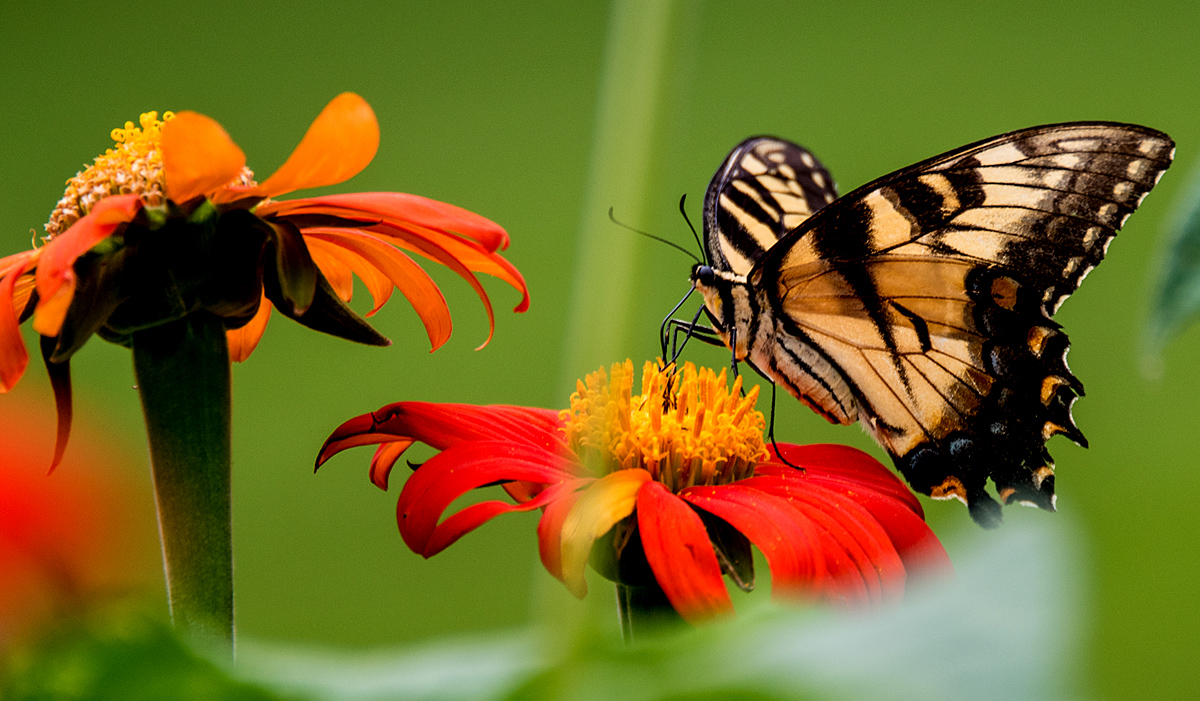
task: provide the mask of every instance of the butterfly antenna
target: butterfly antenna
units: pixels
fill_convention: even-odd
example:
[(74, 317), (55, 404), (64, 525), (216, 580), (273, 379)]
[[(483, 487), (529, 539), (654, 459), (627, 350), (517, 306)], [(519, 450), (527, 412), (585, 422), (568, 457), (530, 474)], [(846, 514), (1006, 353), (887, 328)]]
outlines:
[(802, 467), (795, 465), (788, 461), (783, 455), (776, 440), (775, 435), (776, 398), (777, 388), (777, 384), (772, 381), (771, 414), (769, 429), (769, 436), (771, 443), (775, 450), (776, 455), (785, 465), (801, 471), (806, 471)]
[(698, 264), (703, 262), (691, 252), (675, 243), (661, 237), (653, 235), (635, 228), (616, 219), (614, 213), (614, 208), (610, 206), (609, 213), (609, 217), (612, 222), (617, 225), (628, 230), (665, 244), (682, 252), (695, 260)]
[(685, 194), (680, 197), (679, 208), (680, 212), (692, 233), (694, 238), (703, 257), (705, 265), (709, 264), (707, 252), (700, 239), (700, 236), (690, 220), (686, 211), (685, 204), (687, 195)]

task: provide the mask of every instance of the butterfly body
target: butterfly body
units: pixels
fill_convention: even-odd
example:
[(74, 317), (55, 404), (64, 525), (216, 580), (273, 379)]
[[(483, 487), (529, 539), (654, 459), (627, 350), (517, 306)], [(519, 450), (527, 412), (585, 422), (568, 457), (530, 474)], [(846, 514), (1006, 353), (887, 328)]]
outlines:
[(1059, 432), (1086, 446), (1069, 410), (1084, 388), (1066, 365), (1068, 338), (1051, 316), (1104, 255), (1114, 234), (1169, 165), (1174, 143), (1162, 133), (1138, 126), (1103, 123), (1073, 123), (1026, 129), (979, 142), (895, 172), (839, 198), (828, 172), (804, 148), (770, 137), (751, 138), (734, 149), (709, 186), (705, 206), (705, 239), (710, 265), (696, 265), (691, 276), (715, 329), (736, 355), (833, 423), (863, 422), (915, 489), (937, 498), (957, 498), (967, 503), (976, 522), (990, 526), (1000, 522), (1000, 507), (983, 489), (990, 477), (1003, 503), (1020, 502), (1054, 510), (1054, 467), (1044, 443)]

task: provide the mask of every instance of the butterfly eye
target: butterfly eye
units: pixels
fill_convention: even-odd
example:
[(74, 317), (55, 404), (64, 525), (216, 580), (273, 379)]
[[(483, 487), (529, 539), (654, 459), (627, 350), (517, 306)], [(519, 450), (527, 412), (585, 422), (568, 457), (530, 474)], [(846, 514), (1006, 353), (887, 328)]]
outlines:
[(692, 278), (694, 282), (698, 282), (701, 286), (712, 286), (715, 281), (715, 275), (714, 271), (710, 266), (700, 265), (694, 270)]

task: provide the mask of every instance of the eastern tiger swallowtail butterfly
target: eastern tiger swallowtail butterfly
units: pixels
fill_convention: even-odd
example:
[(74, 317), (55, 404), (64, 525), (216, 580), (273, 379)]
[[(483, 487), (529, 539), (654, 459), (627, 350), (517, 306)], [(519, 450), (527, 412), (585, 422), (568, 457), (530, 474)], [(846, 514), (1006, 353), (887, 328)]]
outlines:
[(1175, 145), (1167, 135), (1142, 126), (1100, 122), (1079, 122), (1028, 128), (980, 141), (884, 176), (839, 198), (830, 174), (807, 149), (770, 136), (747, 139), (730, 153), (708, 187), (704, 204), (704, 234), (708, 265), (696, 264), (690, 277), (716, 332), (735, 355), (836, 425), (859, 421), (890, 455), (913, 488), (935, 498), (959, 498), (981, 526), (998, 526), (1002, 507), (984, 490), (989, 477), (1003, 503), (1021, 502), (1054, 511), (1054, 465), (1044, 443), (1057, 433), (1087, 447), (1070, 411), (1083, 386), (1066, 365), (1068, 338), (1051, 316), (1104, 256), (1113, 237), (1170, 165)]

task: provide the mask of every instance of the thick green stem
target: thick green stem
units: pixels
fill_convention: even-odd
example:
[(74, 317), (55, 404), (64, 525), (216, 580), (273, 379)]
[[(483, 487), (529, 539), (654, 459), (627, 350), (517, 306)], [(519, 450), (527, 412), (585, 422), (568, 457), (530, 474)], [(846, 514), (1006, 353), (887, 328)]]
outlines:
[(626, 643), (633, 643), (635, 638), (652, 632), (658, 628), (679, 623), (682, 619), (670, 604), (662, 590), (657, 586), (638, 587), (621, 584), (616, 584), (618, 616), (623, 638)]
[(198, 643), (227, 647), (232, 655), (234, 632), (230, 487), (231, 449), (231, 399), (229, 359), (224, 328), (220, 318), (201, 312), (170, 323), (133, 334), (133, 361), (147, 429), (171, 616), (176, 628)]

